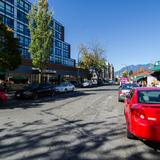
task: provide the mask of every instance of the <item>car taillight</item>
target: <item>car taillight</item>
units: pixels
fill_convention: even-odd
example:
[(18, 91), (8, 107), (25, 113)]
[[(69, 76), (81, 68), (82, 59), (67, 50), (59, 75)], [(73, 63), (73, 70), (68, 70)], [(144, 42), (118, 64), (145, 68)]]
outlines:
[(143, 120), (147, 120), (147, 118), (142, 108), (140, 108), (142, 107), (138, 105), (134, 105), (131, 107), (131, 111), (132, 113), (135, 117), (136, 118), (142, 119)]

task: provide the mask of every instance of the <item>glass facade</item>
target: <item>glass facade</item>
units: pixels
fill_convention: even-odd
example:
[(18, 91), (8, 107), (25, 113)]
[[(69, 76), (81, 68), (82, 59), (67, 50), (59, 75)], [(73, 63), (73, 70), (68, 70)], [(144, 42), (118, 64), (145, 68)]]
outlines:
[[(31, 57), (28, 51), (28, 48), (31, 40), (30, 39), (30, 33), (29, 33), (27, 15), (31, 8), (31, 4), (29, 1), (25, 0), (0, 0), (0, 19), (7, 25), (14, 30), (15, 35), (19, 40), (19, 41), (21, 48), (20, 50), (23, 58), (26, 59), (30, 59)], [(70, 45), (64, 41), (64, 26), (57, 21), (53, 19), (51, 26), (55, 27), (54, 28), (54, 33), (53, 44), (52, 53), (50, 57), (50, 59), (51, 63), (60, 64), (62, 64), (68, 66), (75, 66), (75, 60), (71, 59), (70, 54)]]
[(8, 2), (12, 4), (14, 4), (14, 0), (5, 0)]
[(17, 9), (17, 20), (18, 20), (26, 24), (28, 24), (28, 22), (27, 17), (26, 19), (27, 14)]

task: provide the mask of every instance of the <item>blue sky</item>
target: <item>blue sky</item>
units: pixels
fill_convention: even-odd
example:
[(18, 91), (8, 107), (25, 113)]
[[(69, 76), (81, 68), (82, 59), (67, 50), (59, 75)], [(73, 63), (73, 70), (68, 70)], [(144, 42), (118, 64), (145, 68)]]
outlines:
[[(81, 43), (88, 44), (95, 42), (99, 42), (105, 50), (106, 59), (115, 66), (115, 70), (118, 70), (126, 65), (152, 63), (156, 60), (160, 60), (160, 0), (49, 0), (50, 9), (54, 12), (54, 18), (61, 22), (65, 27), (65, 38), (66, 42), (70, 43), (72, 48), (72, 58), (77, 58), (78, 52), (78, 48)], [(32, 2), (35, 0), (29, 0)]]

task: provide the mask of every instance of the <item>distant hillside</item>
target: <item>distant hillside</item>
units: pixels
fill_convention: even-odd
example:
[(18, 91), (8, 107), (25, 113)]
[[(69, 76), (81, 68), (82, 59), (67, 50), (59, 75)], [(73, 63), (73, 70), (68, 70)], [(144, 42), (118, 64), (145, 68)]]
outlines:
[(127, 70), (129, 71), (132, 70), (133, 72), (137, 71), (142, 67), (146, 69), (147, 70), (149, 70), (151, 68), (151, 64), (139, 64), (137, 65), (131, 65), (123, 67), (123, 68), (116, 72), (115, 73), (116, 77), (118, 75), (122, 75), (123, 72)]

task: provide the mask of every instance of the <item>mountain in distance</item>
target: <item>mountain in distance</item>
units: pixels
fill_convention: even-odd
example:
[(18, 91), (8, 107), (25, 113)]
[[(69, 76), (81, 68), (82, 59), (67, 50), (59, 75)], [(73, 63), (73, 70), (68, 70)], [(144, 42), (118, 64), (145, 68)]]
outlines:
[(122, 68), (118, 71), (115, 72), (115, 76), (120, 75), (122, 75), (123, 72), (127, 70), (127, 71), (131, 71), (132, 69), (133, 72), (137, 71), (141, 68), (143, 67), (144, 69), (149, 70), (151, 69), (152, 65), (153, 64), (148, 63), (150, 64), (144, 64), (132, 65), (126, 66)]

